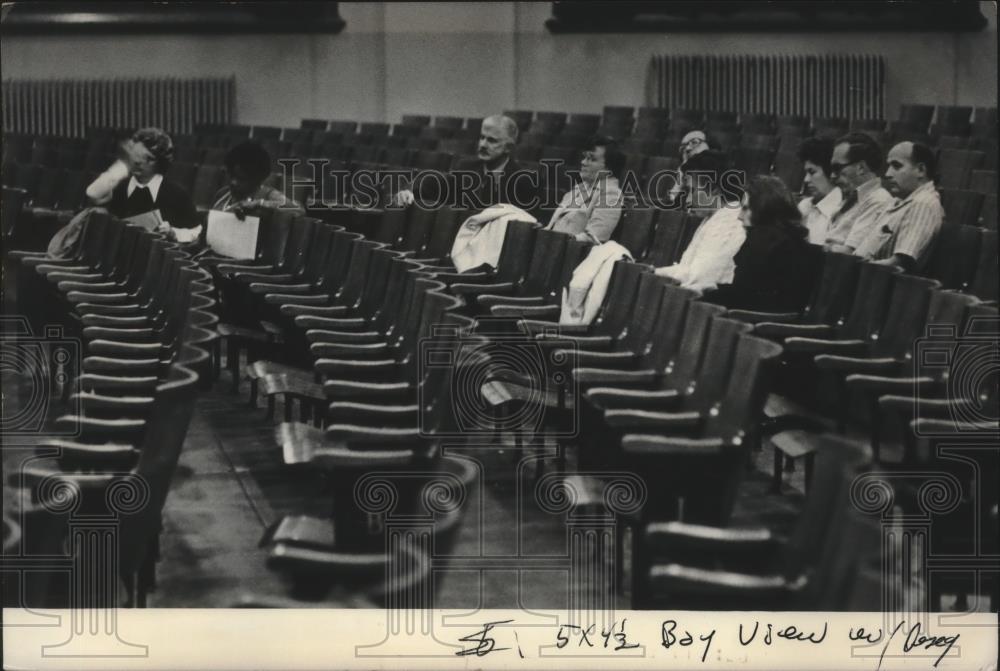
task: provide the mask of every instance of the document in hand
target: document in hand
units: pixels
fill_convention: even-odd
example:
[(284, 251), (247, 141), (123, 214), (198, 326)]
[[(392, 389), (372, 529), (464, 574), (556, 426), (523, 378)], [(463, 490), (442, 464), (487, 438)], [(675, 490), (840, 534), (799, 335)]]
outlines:
[(259, 226), (259, 217), (247, 216), (241, 220), (234, 213), (212, 210), (208, 212), (207, 227), (207, 242), (209, 246), (216, 254), (232, 258), (248, 259), (255, 257)]
[(148, 231), (152, 231), (157, 229), (163, 224), (163, 220), (158, 209), (125, 218), (124, 220), (130, 224), (139, 226)]

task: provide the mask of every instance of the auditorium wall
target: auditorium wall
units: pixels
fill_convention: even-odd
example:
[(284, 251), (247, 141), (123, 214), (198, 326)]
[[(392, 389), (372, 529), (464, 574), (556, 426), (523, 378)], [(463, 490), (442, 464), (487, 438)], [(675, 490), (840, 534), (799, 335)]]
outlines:
[(341, 13), (348, 26), (338, 35), (293, 35), (4, 37), (2, 41), (2, 78), (64, 78), (170, 76), (235, 76), (237, 80), (237, 115), (241, 123), (295, 126), (302, 117), (369, 119), (395, 121), (405, 112), (480, 116), (504, 108), (598, 112), (605, 103), (643, 105), (647, 64), (652, 53), (693, 54), (710, 53), (793, 54), (855, 53), (885, 55), (888, 64), (887, 109), (893, 111), (903, 102), (946, 104), (997, 105), (997, 6), (991, 2), (979, 3), (990, 25), (978, 33), (841, 33), (743, 34), (725, 33), (553, 35), (543, 25), (550, 12), (550, 3), (341, 3)]

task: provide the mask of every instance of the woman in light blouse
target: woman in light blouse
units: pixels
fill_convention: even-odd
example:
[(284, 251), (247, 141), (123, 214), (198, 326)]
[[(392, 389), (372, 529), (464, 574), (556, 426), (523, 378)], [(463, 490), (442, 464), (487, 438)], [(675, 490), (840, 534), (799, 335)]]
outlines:
[(683, 287), (702, 293), (732, 281), (735, 264), (733, 258), (744, 242), (746, 234), (740, 218), (742, 193), (734, 179), (740, 175), (728, 170), (728, 162), (724, 153), (710, 150), (692, 156), (681, 168), (692, 212), (709, 214), (696, 230), (678, 262), (669, 266), (657, 268), (655, 272), (659, 276), (671, 278)]
[(615, 230), (621, 216), (622, 194), (618, 184), (626, 158), (619, 150), (615, 141), (610, 138), (598, 136), (592, 139), (588, 150), (583, 153), (579, 172), (580, 180), (571, 191), (565, 194), (552, 216), (547, 228), (572, 235), (578, 240), (600, 244), (607, 241)]
[(285, 196), (283, 192), (263, 183), (271, 174), (272, 160), (267, 151), (257, 143), (249, 140), (232, 147), (227, 154), (225, 161), (228, 183), (217, 192), (213, 198), (213, 209), (234, 212), (237, 216), (242, 217), (247, 214), (259, 214), (261, 210), (272, 208), (292, 208), (304, 213), (302, 206)]

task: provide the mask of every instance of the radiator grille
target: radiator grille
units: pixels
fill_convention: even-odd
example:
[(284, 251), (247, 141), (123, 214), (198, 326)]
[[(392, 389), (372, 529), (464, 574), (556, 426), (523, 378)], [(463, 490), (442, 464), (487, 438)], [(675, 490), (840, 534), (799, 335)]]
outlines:
[(207, 123), (222, 124), (233, 123), (235, 102), (235, 78), (198, 79), (165, 78), (161, 79), (61, 80), (7, 80), (2, 83), (3, 125), (4, 131), (76, 137), (84, 136), (88, 127), (109, 127), (121, 129), (155, 126), (172, 133), (190, 133), (196, 124)]
[(875, 55), (805, 55), (791, 56), (729, 55), (725, 56), (665, 55), (653, 57), (650, 66), (650, 86), (647, 92), (647, 104), (667, 108), (687, 108), (735, 112), (801, 115), (812, 117), (884, 118), (885, 59)]

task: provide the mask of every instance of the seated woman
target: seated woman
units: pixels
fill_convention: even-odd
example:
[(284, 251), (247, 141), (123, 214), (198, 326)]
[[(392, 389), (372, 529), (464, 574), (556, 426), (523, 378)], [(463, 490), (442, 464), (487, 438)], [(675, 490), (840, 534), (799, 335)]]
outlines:
[(173, 143), (169, 135), (157, 128), (144, 128), (136, 131), (121, 147), (121, 156), (87, 188), (86, 195), (93, 205), (106, 207), (115, 217), (126, 218), (156, 211), (162, 223), (159, 230), (172, 239), (184, 242), (196, 239), (200, 230), (196, 209), (190, 195), (180, 186), (164, 179), (164, 174), (172, 160), (174, 151)]
[(745, 240), (745, 232), (740, 220), (739, 192), (734, 184), (730, 184), (727, 176), (734, 174), (727, 171), (728, 163), (726, 156), (721, 152), (709, 150), (694, 155), (682, 165), (682, 171), (688, 203), (693, 214), (709, 214), (697, 228), (678, 262), (655, 270), (658, 276), (670, 278), (685, 288), (701, 293), (733, 280), (734, 256)]
[(770, 311), (797, 311), (802, 309), (812, 290), (817, 274), (821, 249), (807, 242), (808, 230), (801, 224), (801, 216), (792, 194), (779, 178), (771, 176), (757, 176), (750, 182), (743, 199), (740, 218), (746, 230), (746, 239), (734, 257), (735, 267), (732, 281), (704, 294), (704, 300), (735, 309)]
[(248, 140), (233, 146), (226, 155), (225, 164), (229, 182), (214, 195), (212, 209), (230, 211), (242, 218), (246, 214), (257, 215), (263, 210), (273, 208), (294, 209), (301, 213), (305, 213), (303, 207), (292, 199), (286, 197), (282, 191), (264, 184), (265, 180), (271, 175), (272, 159), (266, 150), (255, 142)]
[(569, 192), (565, 194), (551, 218), (548, 228), (575, 236), (579, 240), (602, 244), (610, 238), (621, 216), (622, 194), (618, 184), (626, 158), (618, 149), (614, 140), (606, 137), (596, 137), (589, 143), (590, 149), (583, 154), (580, 169), (580, 182)]

